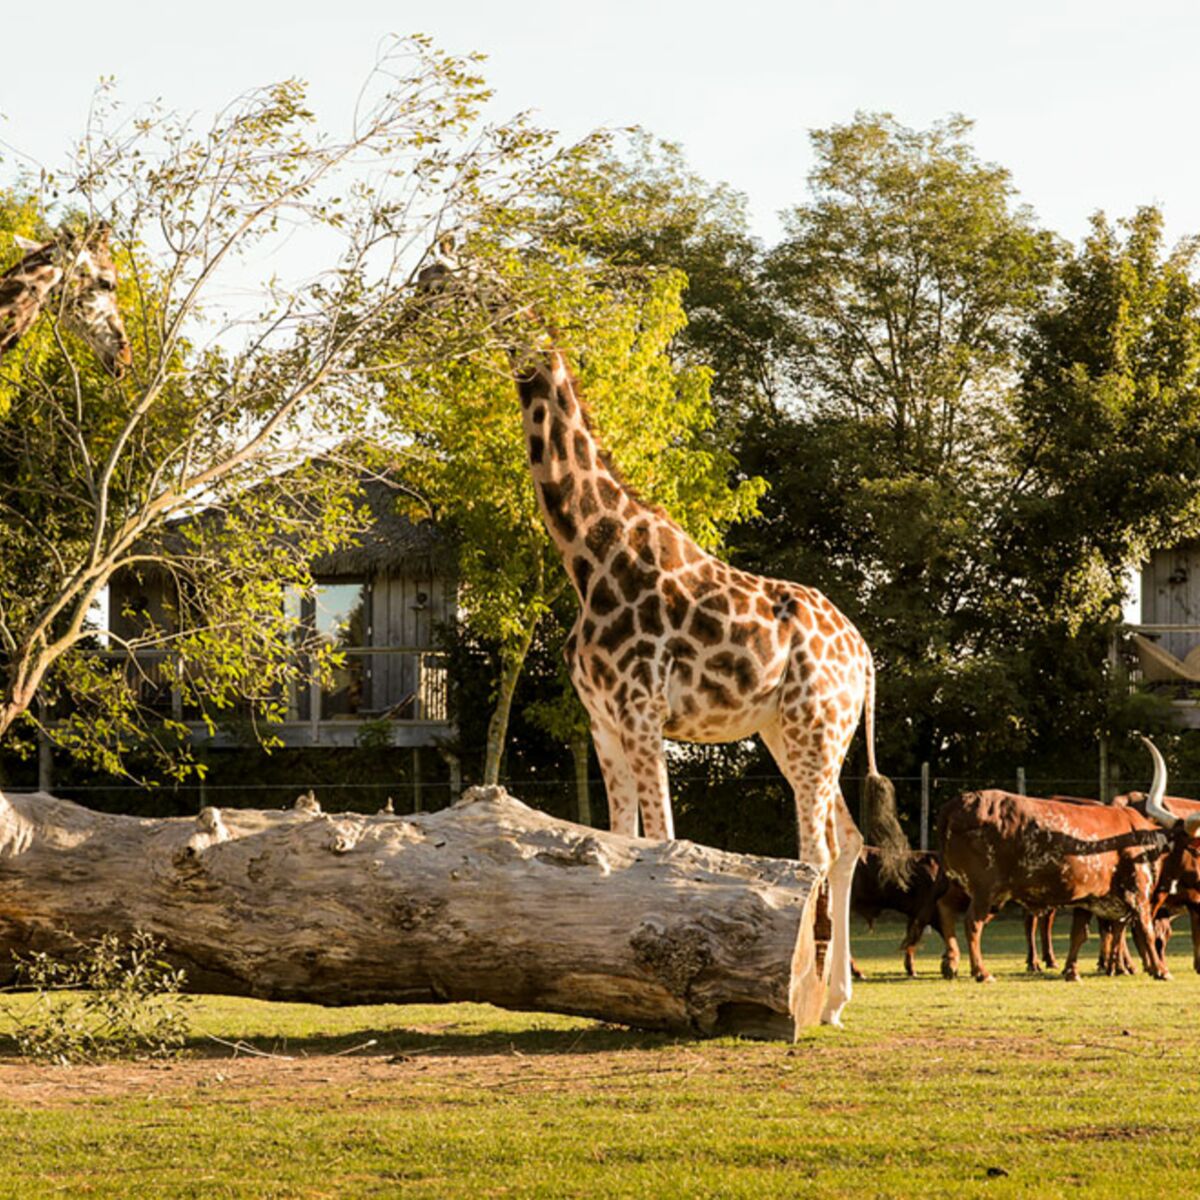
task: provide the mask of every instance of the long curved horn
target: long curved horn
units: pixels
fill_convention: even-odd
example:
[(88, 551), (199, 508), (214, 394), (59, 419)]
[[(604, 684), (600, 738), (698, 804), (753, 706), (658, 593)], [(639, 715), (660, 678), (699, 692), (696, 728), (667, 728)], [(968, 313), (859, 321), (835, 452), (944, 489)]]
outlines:
[(1168, 810), (1162, 803), (1166, 791), (1167, 775), (1165, 763), (1158, 749), (1150, 739), (1144, 736), (1142, 738), (1154, 761), (1155, 773), (1150, 793), (1146, 797), (1145, 806), (1147, 815), (1167, 829), (1174, 829), (1180, 822), (1180, 818)]

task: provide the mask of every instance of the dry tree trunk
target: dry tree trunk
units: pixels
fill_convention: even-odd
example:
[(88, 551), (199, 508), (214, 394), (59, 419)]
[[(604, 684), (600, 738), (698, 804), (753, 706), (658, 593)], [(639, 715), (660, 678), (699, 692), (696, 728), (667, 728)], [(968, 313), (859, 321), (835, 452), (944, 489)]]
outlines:
[(191, 990), (333, 1005), (473, 1000), (519, 1009), (550, 1010), (685, 1034), (789, 1037), (818, 1018), (824, 993), (812, 937), (814, 874), (795, 862), (723, 853), (687, 842), (657, 843), (611, 835), (548, 817), (494, 787), (472, 789), (451, 809), (411, 816), (326, 814), (305, 797), (288, 812), (206, 808), (199, 817), (150, 820), (96, 813), (44, 794), (0, 796), (0, 983), (11, 978), (11, 951), (70, 950), (64, 930), (82, 938), (145, 929), (166, 943), (171, 960), (187, 969)]

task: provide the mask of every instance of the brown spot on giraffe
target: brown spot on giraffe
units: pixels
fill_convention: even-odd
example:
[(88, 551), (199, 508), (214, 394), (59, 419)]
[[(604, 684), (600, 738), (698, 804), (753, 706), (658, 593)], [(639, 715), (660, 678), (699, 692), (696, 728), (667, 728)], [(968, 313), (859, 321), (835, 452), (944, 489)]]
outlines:
[(632, 603), (655, 586), (656, 574), (643, 568), (637, 564), (627, 551), (620, 550), (613, 556), (609, 569), (612, 576), (618, 585), (625, 601)]
[(585, 479), (580, 489), (579, 508), (581, 517), (586, 521), (593, 517), (599, 510), (594, 487), (590, 480)]
[(682, 629), (687, 619), (692, 607), (689, 599), (682, 591), (673, 579), (668, 578), (661, 581), (660, 588), (664, 603), (667, 619), (673, 628)]
[(621, 493), (611, 476), (605, 474), (600, 474), (596, 482), (597, 490), (600, 500), (604, 507), (610, 510), (616, 510), (620, 507)]
[(721, 641), (724, 631), (723, 623), (709, 615), (701, 609), (697, 608), (693, 610), (691, 621), (687, 630), (699, 645), (707, 647), (718, 645)]
[(600, 633), (597, 640), (600, 646), (611, 653), (636, 634), (633, 610), (623, 607), (618, 614)]
[(599, 577), (591, 594), (589, 607), (592, 614), (601, 618), (606, 617), (617, 609), (620, 605), (620, 600), (606, 577)]
[(620, 524), (615, 519), (606, 516), (601, 518), (593, 523), (585, 536), (585, 542), (588, 548), (599, 563), (603, 564), (609, 552), (619, 539), (621, 530)]
[(586, 598), (588, 585), (593, 571), (592, 563), (581, 554), (573, 560), (572, 566), (576, 587), (581, 598)]
[(566, 445), (567, 427), (564, 421), (556, 417), (550, 422), (549, 431), (549, 438), (551, 453), (554, 459), (559, 462), (564, 461), (567, 457)]
[(663, 635), (664, 629), (662, 618), (662, 602), (660, 596), (656, 591), (645, 597), (639, 604), (637, 609), (639, 625), (643, 633), (655, 636)]
[(683, 560), (680, 550), (678, 537), (672, 526), (668, 524), (663, 526), (659, 531), (659, 566), (663, 571), (670, 572), (678, 570), (683, 564)]

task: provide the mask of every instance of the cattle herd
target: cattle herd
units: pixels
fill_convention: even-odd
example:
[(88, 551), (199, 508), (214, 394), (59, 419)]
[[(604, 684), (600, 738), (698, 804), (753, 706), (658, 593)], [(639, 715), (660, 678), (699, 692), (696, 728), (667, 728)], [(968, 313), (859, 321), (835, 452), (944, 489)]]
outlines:
[(993, 979), (983, 960), (980, 934), (992, 916), (1011, 900), (1026, 910), (1027, 967), (1040, 971), (1036, 934), (1042, 932), (1042, 961), (1056, 967), (1050, 933), (1056, 909), (1072, 909), (1073, 925), (1064, 977), (1078, 980), (1078, 958), (1093, 915), (1100, 921), (1100, 968), (1110, 974), (1134, 970), (1124, 937), (1130, 929), (1146, 972), (1158, 980), (1169, 978), (1163, 955), (1172, 919), (1186, 910), (1190, 919), (1195, 970), (1200, 967), (1200, 802), (1166, 796), (1167, 773), (1159, 750), (1144, 738), (1155, 765), (1151, 792), (1118, 796), (1111, 804), (1064, 796), (1041, 799), (993, 789), (963, 793), (943, 805), (938, 822), (940, 852), (910, 852), (902, 860), (871, 847), (865, 848), (855, 874), (852, 897), (853, 912), (871, 923), (884, 910), (898, 911), (909, 920), (902, 948), (907, 974), (914, 975), (914, 952), (926, 927), (934, 927), (944, 940), (942, 974), (954, 979), (960, 962), (956, 925), (963, 918), (972, 977), (984, 983)]

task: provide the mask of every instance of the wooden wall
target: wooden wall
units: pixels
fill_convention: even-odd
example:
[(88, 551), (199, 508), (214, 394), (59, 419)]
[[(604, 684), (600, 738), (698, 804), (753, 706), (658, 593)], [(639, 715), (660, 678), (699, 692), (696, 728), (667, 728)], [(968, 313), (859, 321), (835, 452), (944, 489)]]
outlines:
[[(452, 581), (428, 571), (402, 575), (380, 574), (371, 583), (371, 642), (372, 646), (436, 647), (436, 627), (456, 620), (456, 592)], [(417, 664), (414, 655), (371, 655), (371, 677), (365, 704), (371, 709), (384, 710), (415, 693), (417, 686)], [(427, 596), (423, 606), (417, 601), (420, 592)]]
[[(1190, 542), (1167, 551), (1156, 551), (1149, 562), (1143, 566), (1141, 577), (1141, 622), (1146, 625), (1170, 624), (1200, 626), (1200, 542)], [(1189, 633), (1166, 633), (1157, 639), (1160, 645), (1182, 659), (1188, 651), (1200, 643), (1200, 631)]]
[[(427, 567), (403, 574), (380, 572), (369, 581), (370, 646), (436, 649), (436, 631), (439, 625), (453, 623), (457, 618), (455, 581)], [(412, 654), (378, 654), (365, 657), (363, 661), (370, 674), (363, 682), (363, 707), (370, 716), (385, 712), (417, 692), (417, 657)], [(121, 636), (135, 636), (134, 623), (117, 617), (118, 612), (133, 596), (145, 596), (156, 619), (165, 622), (161, 578), (153, 575), (141, 584), (127, 576), (115, 579), (111, 591), (113, 630)], [(397, 717), (410, 720), (417, 714), (410, 703)], [(324, 575), (318, 582), (327, 583), (352, 581)], [(301, 703), (296, 715), (303, 720), (305, 705)], [(426, 598), (422, 605), (417, 598), (422, 592)]]

